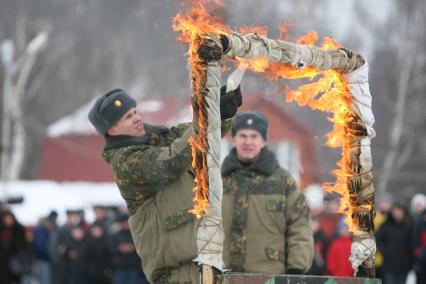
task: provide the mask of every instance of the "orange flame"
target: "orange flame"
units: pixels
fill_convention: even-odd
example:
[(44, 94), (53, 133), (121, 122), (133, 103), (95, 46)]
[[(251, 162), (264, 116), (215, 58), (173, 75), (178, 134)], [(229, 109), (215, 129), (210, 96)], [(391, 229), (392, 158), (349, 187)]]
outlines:
[(281, 22), (279, 26), (279, 32), (280, 34), (279, 39), (282, 40), (288, 40), (289, 36), (289, 32), (292, 28), (292, 27), (289, 23), (283, 22)]
[(306, 34), (298, 38), (296, 41), (297, 44), (308, 45), (314, 45), (317, 40), (318, 36), (317, 37), (317, 32), (313, 31), (311, 31)]
[(325, 37), (323, 41), (323, 43), (321, 47), (325, 49), (331, 50), (336, 49), (342, 46), (335, 40), (329, 37)]
[[(323, 189), (329, 192), (335, 192), (341, 195), (340, 202), (339, 213), (345, 214), (347, 223), (352, 231), (356, 229), (356, 224), (354, 224), (351, 218), (353, 210), (352, 206), (349, 201), (349, 197), (348, 178), (353, 174), (346, 161), (350, 160), (348, 147), (350, 139), (347, 125), (352, 121), (351, 102), (352, 97), (340, 73), (336, 71), (332, 70), (323, 71), (309, 67), (300, 70), (292, 66), (276, 63), (269, 63), (265, 58), (259, 58), (254, 60), (240, 60), (249, 65), (249, 69), (256, 72), (263, 72), (265, 78), (272, 80), (277, 80), (280, 78), (304, 78), (309, 80), (310, 82), (301, 85), (297, 90), (293, 90), (286, 86), (280, 90), (287, 95), (286, 101), (291, 102), (295, 102), (300, 106), (307, 106), (312, 109), (324, 112), (331, 113), (333, 116), (327, 119), (333, 123), (333, 130), (326, 135), (327, 139), (326, 144), (330, 147), (343, 147), (342, 156), (341, 160), (337, 162), (338, 169), (331, 172), (336, 178), (336, 182), (332, 184), (324, 184)], [(317, 36), (316, 32), (310, 32), (295, 41), (299, 43), (307, 45), (314, 45), (317, 40)], [(321, 47), (327, 49), (334, 49), (340, 46), (337, 42), (330, 38), (325, 38)]]
[(190, 142), (192, 149), (192, 167), (194, 168), (195, 176), (194, 198), (194, 208), (190, 211), (199, 219), (203, 213), (207, 211), (209, 207), (208, 194), (208, 190), (209, 186), (208, 181), (207, 159), (206, 154), (208, 148), (207, 133), (207, 121), (204, 110), (205, 109), (204, 96), (202, 92), (206, 80), (205, 67), (195, 51), (198, 49), (199, 41), (194, 39), (191, 43), (193, 47), (190, 59), (191, 60), (193, 83), (193, 115), (196, 120), (199, 127), (195, 131), (195, 136), (190, 138)]
[(324, 184), (323, 189), (329, 192), (335, 192), (341, 195), (340, 202), (339, 212), (346, 215), (346, 222), (352, 231), (356, 229), (351, 217), (353, 209), (349, 201), (349, 197), (348, 178), (353, 175), (352, 170), (347, 166), (350, 159), (348, 145), (352, 138), (348, 136), (349, 133), (347, 125), (352, 121), (351, 100), (351, 94), (347, 91), (347, 87), (340, 74), (333, 70), (330, 70), (321, 72), (321, 78), (315, 82), (301, 86), (298, 90), (291, 90), (286, 87), (287, 101), (294, 101), (301, 106), (308, 106), (313, 109), (325, 112), (332, 113), (332, 117), (327, 119), (333, 123), (333, 130), (327, 134), (327, 146), (332, 147), (343, 147), (342, 156), (341, 160), (337, 162), (338, 169), (331, 172), (336, 178), (335, 184)]
[(222, 34), (229, 33), (229, 28), (222, 23), (221, 19), (217, 16), (211, 16), (206, 9), (204, 5), (205, 1), (197, 1), (197, 5), (191, 8), (187, 13), (179, 12), (173, 19), (172, 24), (172, 28), (177, 32), (181, 33), (177, 39), (190, 44), (190, 55), (193, 48), (199, 47), (194, 44), (194, 37), (205, 34)]
[(239, 28), (239, 32), (242, 34), (252, 33), (256, 33), (260, 35), (267, 36), (268, 32), (267, 27), (265, 26), (244, 26)]
[[(336, 163), (338, 168), (331, 173), (337, 178), (335, 183), (323, 185), (325, 190), (339, 193), (342, 197), (339, 212), (346, 214), (346, 221), (352, 231), (357, 226), (352, 223), (351, 215), (353, 210), (349, 201), (348, 178), (353, 174), (346, 161), (350, 161), (349, 152), (349, 142), (351, 138), (346, 126), (352, 121), (351, 102), (351, 96), (344, 81), (339, 73), (333, 70), (322, 71), (308, 67), (302, 70), (282, 64), (271, 63), (265, 58), (259, 58), (254, 60), (237, 59), (236, 64), (247, 64), (249, 69), (255, 72), (263, 73), (266, 78), (273, 80), (281, 78), (303, 78), (308, 79), (309, 83), (303, 84), (296, 90), (285, 87), (281, 90), (287, 94), (287, 101), (296, 103), (301, 106), (308, 106), (315, 110), (331, 113), (332, 117), (328, 118), (333, 124), (333, 130), (327, 134), (327, 145), (331, 147), (342, 147), (342, 159)], [(230, 30), (221, 21), (218, 17), (210, 16), (204, 6), (205, 0), (192, 5), (192, 9), (186, 13), (178, 13), (173, 20), (173, 30), (180, 32), (179, 40), (189, 43), (189, 61), (192, 67), (193, 85), (193, 98), (196, 102), (194, 109), (194, 114), (199, 125), (197, 136), (190, 141), (193, 152), (193, 166), (196, 173), (194, 194), (194, 208), (192, 212), (199, 218), (208, 208), (208, 190), (207, 165), (204, 153), (208, 146), (206, 138), (206, 131), (207, 127), (202, 109), (203, 105), (202, 85), (205, 80), (204, 68), (196, 52), (200, 44), (199, 36), (205, 34), (227, 34)], [(296, 40), (297, 44), (314, 45), (317, 40), (317, 32), (310, 32)], [(325, 38), (322, 47), (326, 49), (334, 49), (340, 46), (337, 42), (329, 38)], [(254, 31), (263, 35), (267, 33), (266, 27), (249, 28), (245, 27), (239, 31)], [(282, 24), (280, 28), (282, 38), (287, 38), (288, 25)]]
[(172, 26), (175, 31), (181, 32), (177, 39), (189, 43), (189, 55), (188, 60), (192, 67), (192, 85), (193, 91), (192, 95), (193, 107), (193, 116), (198, 125), (195, 135), (189, 141), (192, 148), (192, 164), (195, 174), (195, 180), (194, 195), (193, 199), (194, 203), (194, 208), (189, 211), (199, 218), (209, 209), (208, 191), (209, 187), (208, 180), (208, 172), (206, 152), (209, 147), (207, 139), (207, 119), (205, 116), (205, 109), (206, 105), (204, 102), (206, 76), (205, 72), (206, 66), (199, 57), (197, 51), (202, 42), (202, 36), (208, 34), (222, 34), (230, 31), (226, 26), (222, 24), (220, 18), (212, 16), (208, 13), (204, 5), (207, 1), (197, 1), (187, 13), (179, 13), (174, 17)]

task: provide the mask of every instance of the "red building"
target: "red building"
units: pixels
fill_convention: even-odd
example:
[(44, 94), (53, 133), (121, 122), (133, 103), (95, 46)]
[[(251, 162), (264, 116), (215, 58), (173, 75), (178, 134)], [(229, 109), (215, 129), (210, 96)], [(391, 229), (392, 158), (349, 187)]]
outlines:
[[(98, 182), (113, 181), (111, 169), (102, 159), (100, 155), (103, 144), (103, 138), (97, 135), (86, 119), (87, 112), (80, 111), (85, 117), (79, 119), (85, 123), (79, 128), (86, 129), (84, 134), (75, 131), (69, 132), (63, 130), (61, 135), (53, 137), (46, 137), (39, 171), (38, 178), (59, 181), (91, 181)], [(244, 103), (240, 110), (257, 110), (266, 114), (270, 124), (268, 146), (277, 153), (278, 160), (283, 167), (288, 169), (300, 182), (302, 188), (312, 183), (317, 183), (319, 179), (318, 163), (316, 159), (313, 135), (308, 128), (284, 110), (282, 106), (272, 99), (266, 98), (261, 95), (252, 95), (244, 97)], [(142, 99), (138, 106), (144, 120), (149, 123), (162, 124), (168, 126), (191, 119), (190, 107), (175, 100), (169, 99), (160, 101), (156, 100)], [(228, 137), (222, 144), (223, 153), (227, 153), (232, 146)], [(71, 117), (68, 119), (78, 121)]]

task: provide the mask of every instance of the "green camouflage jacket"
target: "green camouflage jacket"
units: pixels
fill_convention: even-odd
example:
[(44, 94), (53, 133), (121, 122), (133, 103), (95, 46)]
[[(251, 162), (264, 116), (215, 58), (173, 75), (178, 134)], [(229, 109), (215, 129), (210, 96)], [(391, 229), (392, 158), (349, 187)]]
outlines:
[[(129, 222), (130, 227), (137, 251), (142, 260), (143, 269), (149, 281), (157, 282), (173, 269), (189, 263), (197, 256), (196, 238), (195, 234), (198, 222), (194, 216), (187, 211), (193, 207), (192, 190), (194, 186), (194, 176), (191, 164), (192, 160), (191, 150), (188, 140), (192, 133), (192, 124), (182, 124), (174, 128), (156, 127), (145, 124), (146, 134), (142, 137), (132, 137), (126, 136), (106, 137), (106, 143), (103, 153), (103, 157), (112, 167), (113, 173), (121, 194), (127, 204), (130, 215)], [(222, 133), (229, 129), (232, 119), (222, 121)], [(188, 275), (188, 280), (192, 276)]]
[(280, 167), (273, 152), (265, 147), (257, 160), (249, 165), (243, 165), (237, 158), (235, 148), (225, 159), (222, 166), (222, 172), (224, 192), (223, 201), (223, 221), (225, 234), (224, 253), (224, 261), (226, 266), (236, 272), (251, 272), (281, 274), (285, 273), (289, 274), (304, 273), (310, 268), (313, 257), (313, 233), (311, 228), (310, 213), (303, 194), (298, 190), (295, 181), (288, 172)]

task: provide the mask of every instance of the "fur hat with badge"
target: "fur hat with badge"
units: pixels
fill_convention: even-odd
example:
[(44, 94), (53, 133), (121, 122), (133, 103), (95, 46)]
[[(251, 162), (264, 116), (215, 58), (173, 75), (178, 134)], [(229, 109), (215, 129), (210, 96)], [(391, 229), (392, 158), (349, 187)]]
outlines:
[(113, 89), (98, 98), (93, 106), (90, 110), (88, 116), (89, 120), (96, 129), (99, 134), (105, 135), (111, 127), (115, 125), (127, 111), (133, 107), (136, 107), (136, 101), (131, 97), (122, 89)]
[(256, 111), (249, 111), (247, 112), (241, 112), (236, 115), (234, 123), (231, 130), (232, 138), (236, 135), (237, 131), (241, 129), (252, 129), (258, 131), (266, 141), (268, 134), (268, 121), (266, 117), (263, 113)]

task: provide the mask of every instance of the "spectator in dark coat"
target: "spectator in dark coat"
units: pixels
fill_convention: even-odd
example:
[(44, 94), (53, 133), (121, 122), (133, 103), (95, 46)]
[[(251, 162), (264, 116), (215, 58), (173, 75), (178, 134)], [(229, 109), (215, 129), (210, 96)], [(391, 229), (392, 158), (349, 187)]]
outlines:
[(412, 268), (413, 261), (412, 250), (412, 222), (410, 217), (406, 208), (400, 204), (393, 205), (387, 218), (378, 231), (376, 237), (377, 245), (383, 255), (383, 280), (384, 284), (405, 284), (408, 273)]
[[(377, 203), (376, 208), (376, 214), (374, 220), (374, 226), (375, 232), (376, 234), (383, 223), (384, 223), (388, 215), (393, 203), (393, 196), (388, 193), (384, 193), (376, 199)], [(376, 278), (383, 278), (382, 266), (383, 264), (383, 257), (382, 253), (378, 247), (375, 254), (375, 260)]]
[(87, 262), (85, 258), (86, 254), (85, 250), (87, 246), (86, 244), (85, 231), (79, 226), (75, 226), (70, 228), (70, 238), (65, 244), (65, 249), (63, 257), (63, 261), (65, 269), (65, 283), (70, 284), (84, 284), (88, 283), (87, 278)]
[(112, 235), (111, 245), (112, 255), (112, 262), (115, 284), (135, 284), (148, 283), (142, 271), (140, 261), (135, 249), (135, 248), (128, 224), (128, 214), (120, 214), (117, 218), (117, 222), (119, 222), (121, 226), (119, 231)]
[(95, 219), (92, 225), (97, 224), (95, 225), (100, 225), (106, 229), (107, 223), (108, 221), (105, 208), (99, 205), (95, 206), (94, 205), (93, 210), (95, 215)]
[(25, 237), (25, 229), (16, 219), (14, 215), (11, 211), (6, 210), (1, 213), (0, 220), (0, 283), (19, 283), (23, 274), (27, 273), (31, 268), (30, 257), (28, 254), (28, 244)]
[(77, 210), (66, 209), (66, 221), (64, 225), (60, 227), (55, 229), (52, 233), (50, 238), (51, 254), (52, 263), (53, 269), (53, 275), (54, 283), (63, 283), (67, 280), (65, 278), (67, 267), (66, 268), (65, 256), (66, 244), (70, 242), (71, 234), (70, 235), (71, 228), (79, 225), (80, 221), (80, 217)]
[(50, 232), (52, 224), (45, 218), (41, 218), (38, 223), (33, 232), (32, 249), (35, 261), (36, 276), (40, 284), (49, 284), (52, 282), (51, 275), (51, 262), (49, 250), (49, 242)]
[(318, 217), (314, 216), (316, 217), (312, 217), (312, 228), (314, 235), (314, 257), (312, 265), (310, 269), (307, 273), (309, 275), (324, 275), (326, 271), (325, 270), (325, 255), (323, 255), (323, 251), (324, 245), (327, 241), (325, 237), (320, 229), (320, 225)]
[(99, 224), (95, 224), (90, 227), (87, 243), (87, 248), (85, 251), (85, 258), (87, 262), (87, 271), (88, 279), (89, 283), (94, 284), (108, 284), (112, 282), (112, 273), (110, 269), (111, 253), (108, 241), (109, 241), (105, 231), (104, 227)]

